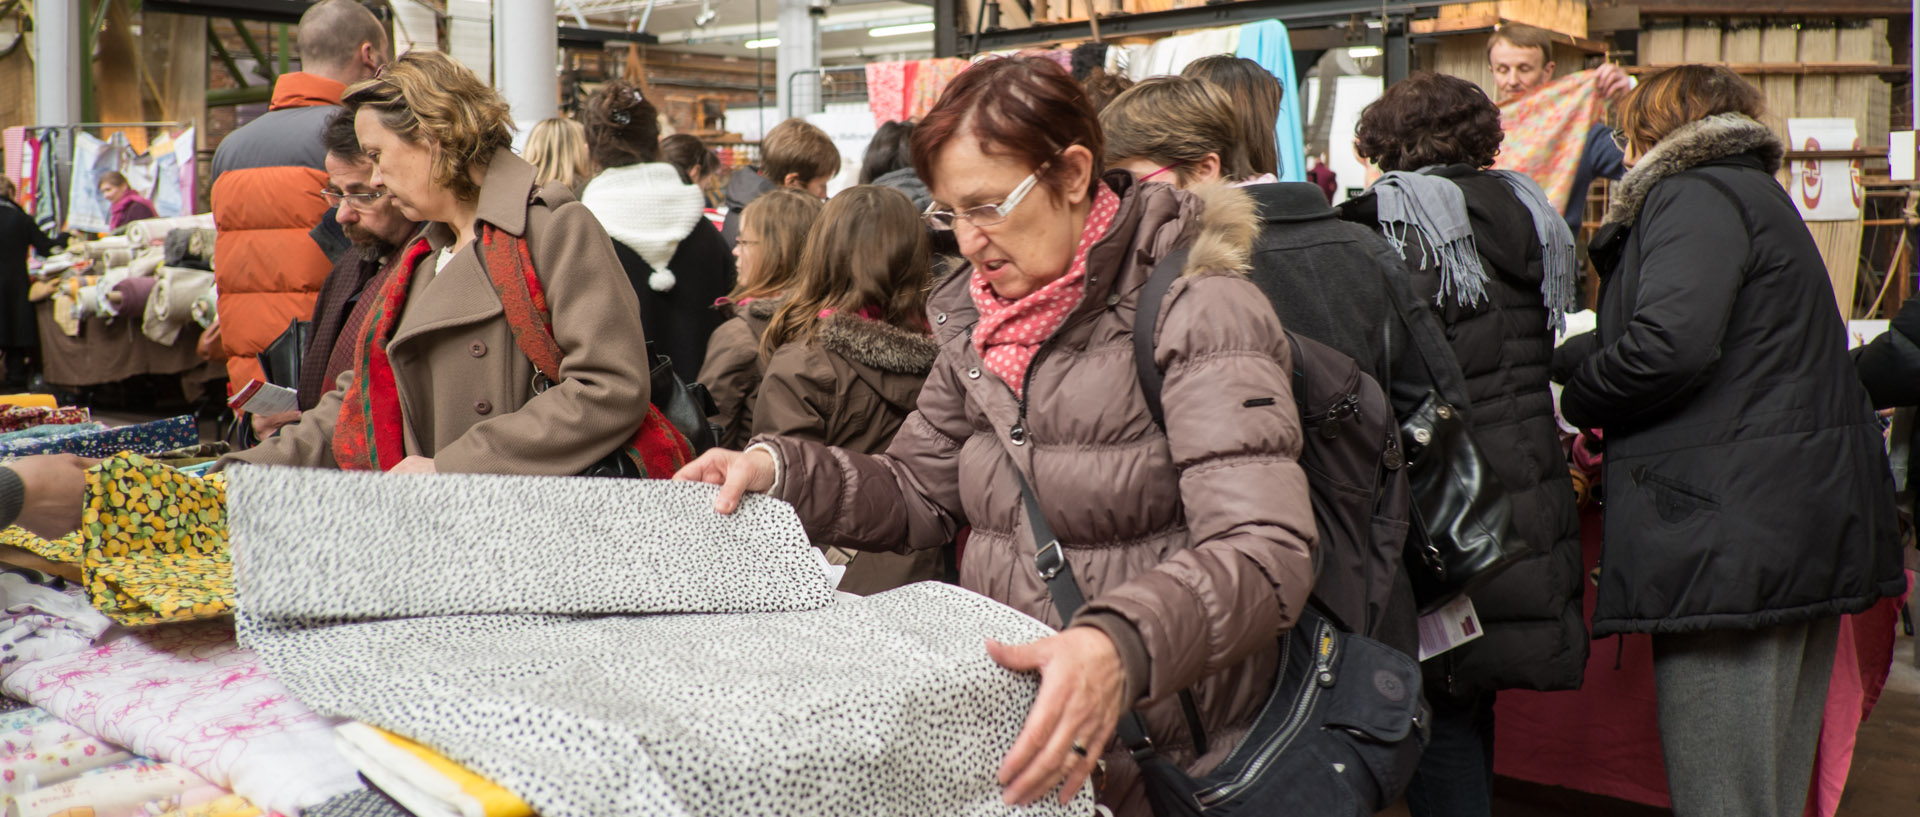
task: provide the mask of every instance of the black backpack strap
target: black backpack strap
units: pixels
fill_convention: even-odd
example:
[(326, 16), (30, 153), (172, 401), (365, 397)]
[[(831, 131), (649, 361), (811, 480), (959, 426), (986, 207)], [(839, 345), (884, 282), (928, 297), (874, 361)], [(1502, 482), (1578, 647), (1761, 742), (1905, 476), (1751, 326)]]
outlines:
[[(1071, 566), (1065, 558), (1059, 540), (1046, 520), (1029, 482), (1016, 468), (1015, 473), (1036, 545), (1035, 567), (1046, 585), (1064, 630), (1086, 602)], [(1143, 718), (1125, 702), (1127, 708), (1117, 724), (1116, 735), (1138, 762), (1156, 753)], [(1196, 755), (1206, 755), (1207, 744), (1197, 708), (1189, 691), (1183, 690), (1179, 694), (1183, 711), (1194, 739)]]
[(1164, 429), (1165, 423), (1162, 401), (1164, 377), (1154, 358), (1154, 336), (1157, 320), (1172, 284), (1183, 272), (1190, 253), (1188, 247), (1172, 251), (1158, 262), (1140, 293), (1136, 308), (1133, 336), (1135, 362), (1139, 380), (1150, 414), (1157, 425)]

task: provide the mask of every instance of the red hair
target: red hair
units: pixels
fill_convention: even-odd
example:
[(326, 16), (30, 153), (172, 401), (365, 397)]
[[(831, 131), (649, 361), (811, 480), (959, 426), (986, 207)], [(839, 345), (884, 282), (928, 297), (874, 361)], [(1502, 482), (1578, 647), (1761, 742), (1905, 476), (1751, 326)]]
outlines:
[[(915, 127), (911, 139), (912, 160), (919, 177), (930, 187), (937, 186), (933, 161), (952, 139), (969, 130), (978, 139), (982, 153), (1014, 157), (1035, 169), (1048, 162), (1066, 148), (1077, 143), (1092, 153), (1092, 171), (1088, 187), (1090, 194), (1101, 181), (1105, 145), (1098, 118), (1081, 85), (1056, 63), (1044, 58), (1012, 57), (984, 60), (961, 73), (946, 89), (931, 112)], [(1040, 175), (1039, 182), (1057, 196), (1064, 193), (1069, 169), (1057, 162)]]

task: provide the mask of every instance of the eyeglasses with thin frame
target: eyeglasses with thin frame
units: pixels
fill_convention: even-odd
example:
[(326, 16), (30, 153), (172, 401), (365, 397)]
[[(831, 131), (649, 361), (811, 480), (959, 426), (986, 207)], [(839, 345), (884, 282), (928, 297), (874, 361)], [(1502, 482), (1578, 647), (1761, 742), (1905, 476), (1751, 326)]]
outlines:
[(1629, 150), (1630, 141), (1625, 133), (1617, 129), (1613, 129), (1610, 133), (1610, 137), (1618, 149), (1624, 154)]
[(388, 195), (388, 191), (380, 190), (369, 193), (346, 193), (328, 189), (320, 191), (320, 195), (328, 201), (331, 206), (337, 207), (345, 205), (362, 212), (370, 211), (379, 201)]
[(1003, 223), (1037, 183), (1039, 175), (1048, 165), (1044, 164), (1027, 177), (999, 204), (978, 206), (957, 212), (949, 210), (935, 210), (932, 203), (922, 216), (931, 228), (941, 231), (952, 231), (959, 220), (965, 220), (976, 228), (993, 226)]

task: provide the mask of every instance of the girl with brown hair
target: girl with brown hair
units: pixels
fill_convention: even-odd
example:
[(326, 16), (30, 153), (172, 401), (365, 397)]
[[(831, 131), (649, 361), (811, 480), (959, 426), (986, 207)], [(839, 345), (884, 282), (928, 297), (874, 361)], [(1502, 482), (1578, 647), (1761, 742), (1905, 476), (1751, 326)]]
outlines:
[(733, 251), (738, 267), (738, 285), (716, 306), (730, 310), (732, 316), (713, 332), (697, 381), (707, 386), (718, 410), (710, 419), (721, 427), (720, 447), (737, 450), (744, 447), (753, 430), (753, 411), (764, 370), (762, 336), (797, 278), (806, 241), (823, 207), (819, 199), (798, 190), (776, 188), (748, 204), (741, 216), (739, 237)]
[[(870, 454), (883, 453), (916, 405), (921, 387), (939, 351), (925, 319), (926, 292), (932, 280), (928, 233), (908, 198), (897, 190), (869, 185), (846, 190), (828, 202), (808, 240), (795, 285), (764, 333), (761, 352), (768, 360), (753, 416), (753, 433), (778, 435)], [(942, 548), (909, 554), (867, 553), (828, 547), (829, 561), (849, 566), (839, 589), (863, 596), (943, 575)]]

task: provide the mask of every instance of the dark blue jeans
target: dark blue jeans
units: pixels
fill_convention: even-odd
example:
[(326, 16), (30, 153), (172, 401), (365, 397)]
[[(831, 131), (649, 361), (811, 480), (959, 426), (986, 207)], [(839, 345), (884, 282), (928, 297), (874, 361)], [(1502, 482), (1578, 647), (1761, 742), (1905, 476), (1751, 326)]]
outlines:
[(1494, 693), (1487, 693), (1471, 699), (1456, 699), (1441, 693), (1430, 696), (1433, 713), (1432, 734), (1407, 793), (1409, 809), (1413, 817), (1490, 817), (1494, 738)]

